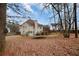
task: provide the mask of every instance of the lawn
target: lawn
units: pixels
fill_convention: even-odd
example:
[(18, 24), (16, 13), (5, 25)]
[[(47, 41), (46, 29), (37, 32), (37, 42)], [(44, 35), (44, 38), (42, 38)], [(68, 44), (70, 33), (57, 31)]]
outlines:
[(70, 55), (74, 55), (72, 56), (77, 55), (79, 55), (79, 38), (74, 38), (74, 37), (73, 33), (70, 38), (62, 38), (64, 37), (60, 34), (61, 35), (56, 35), (58, 36), (54, 35), (56, 36), (50, 35), (46, 36), (46, 38), (34, 39), (30, 37), (23, 36), (17, 35), (10, 36), (6, 36), (6, 41), (5, 54), (3, 55), (6, 55), (15, 56), (13, 55), (17, 56), (36, 56), (34, 55), (39, 56), (61, 56), (66, 55), (64, 56)]

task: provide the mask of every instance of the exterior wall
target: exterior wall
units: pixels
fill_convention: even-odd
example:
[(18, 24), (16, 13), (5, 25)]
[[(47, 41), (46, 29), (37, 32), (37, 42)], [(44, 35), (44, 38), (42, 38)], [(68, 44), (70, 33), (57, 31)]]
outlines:
[(26, 23), (20, 27), (21, 36), (22, 35), (28, 35), (26, 34), (30, 35), (33, 35), (34, 33), (34, 28)]
[(35, 29), (34, 33), (36, 34), (38, 31), (37, 32), (38, 28), (37, 20), (33, 20), (35, 21)]
[(50, 30), (59, 30), (59, 26), (58, 25), (56, 26), (52, 26), (52, 29)]
[(32, 36), (38, 33), (43, 32), (43, 26), (39, 26), (36, 24), (35, 28), (32, 26), (26, 23), (22, 25), (21, 24), (20, 29), (21, 35), (27, 35)]
[(43, 26), (39, 26), (41, 27), (38, 27), (37, 32), (39, 33), (43, 32)]
[(6, 30), (7, 28), (9, 34), (10, 31), (10, 27), (9, 29), (6, 25)]

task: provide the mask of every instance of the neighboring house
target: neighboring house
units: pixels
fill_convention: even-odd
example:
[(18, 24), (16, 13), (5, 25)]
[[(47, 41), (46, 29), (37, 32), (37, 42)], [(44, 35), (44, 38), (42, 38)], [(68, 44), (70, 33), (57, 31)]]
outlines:
[(44, 25), (43, 28), (43, 34), (46, 35), (50, 33), (50, 27), (48, 25)]
[(60, 28), (58, 23), (53, 23), (51, 24), (52, 28), (51, 30), (54, 31), (60, 30), (58, 29)]
[(32, 36), (37, 34), (38, 33), (44, 32), (43, 31), (43, 25), (39, 24), (36, 20), (32, 20), (30, 19), (28, 20), (22, 24), (21, 24), (19, 28), (20, 28), (20, 31), (21, 35), (28, 35)]
[(6, 26), (6, 28), (9, 34), (10, 31), (10, 28)]

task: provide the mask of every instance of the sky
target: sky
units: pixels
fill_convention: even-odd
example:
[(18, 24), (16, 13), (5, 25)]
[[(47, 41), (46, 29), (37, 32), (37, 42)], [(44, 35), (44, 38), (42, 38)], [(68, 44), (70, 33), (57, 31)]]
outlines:
[[(39, 4), (35, 3), (36, 4), (32, 3), (30, 4), (23, 4), (27, 10), (28, 10), (32, 13), (31, 14), (27, 13), (26, 15), (30, 16), (30, 18), (34, 19), (32, 20), (36, 20), (41, 24), (48, 25), (49, 23), (49, 15), (51, 15), (45, 8), (43, 11), (43, 6), (42, 5), (38, 3)], [(7, 9), (7, 14), (10, 15), (15, 15), (13, 16), (17, 15), (19, 14), (17, 14), (10, 9), (8, 11)], [(19, 19), (14, 19), (16, 20), (20, 23), (27, 21), (27, 19), (22, 18), (24, 19), (20, 18), (22, 19), (17, 20)]]
[[(52, 10), (50, 9), (51, 10), (47, 9), (49, 10), (45, 9), (43, 11), (44, 6), (43, 8), (42, 4), (38, 3), (27, 3), (22, 5), (24, 5), (24, 9), (25, 8), (31, 12), (32, 13), (27, 13), (26, 15), (27, 17), (30, 16), (33, 20), (37, 20), (38, 22), (39, 23), (44, 25), (48, 25), (53, 22), (54, 22), (53, 18), (51, 21), (49, 17), (52, 15)], [(26, 19), (22, 18), (18, 18), (20, 19), (15, 18), (15, 20), (13, 17), (13, 21), (14, 20), (18, 21), (19, 24), (21, 24), (26, 21), (29, 19), (27, 18), (27, 19), (25, 18)], [(8, 9), (7, 12), (8, 15), (14, 15), (15, 16), (16, 15), (17, 17), (18, 14), (14, 12), (10, 9)], [(77, 18), (79, 22), (79, 16), (78, 18), (79, 13), (79, 9), (78, 7), (77, 14)], [(78, 25), (79, 27), (79, 23), (78, 21)]]

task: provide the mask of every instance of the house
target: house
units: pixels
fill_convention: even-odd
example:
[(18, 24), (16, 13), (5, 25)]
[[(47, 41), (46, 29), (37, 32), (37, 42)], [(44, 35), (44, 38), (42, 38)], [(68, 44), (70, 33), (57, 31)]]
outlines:
[(43, 34), (46, 35), (50, 33), (50, 27), (48, 25), (44, 25), (43, 28)]
[(54, 31), (58, 31), (60, 27), (59, 28), (59, 23), (51, 23), (52, 29), (50, 30)]
[(37, 34), (38, 33), (44, 32), (43, 31), (43, 25), (39, 24), (37, 21), (37, 20), (28, 19), (27, 21), (26, 21), (22, 24), (21, 24), (19, 28), (20, 28), (20, 31), (21, 35), (26, 35), (33, 36)]

